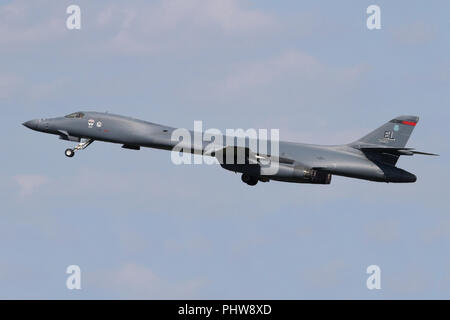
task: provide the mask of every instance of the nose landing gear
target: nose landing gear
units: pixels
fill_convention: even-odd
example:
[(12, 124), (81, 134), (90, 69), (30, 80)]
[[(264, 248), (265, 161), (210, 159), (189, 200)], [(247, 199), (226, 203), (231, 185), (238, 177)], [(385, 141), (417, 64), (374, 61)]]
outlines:
[(88, 146), (95, 140), (91, 139), (88, 139), (83, 142), (79, 143), (75, 148), (71, 149), (69, 148), (65, 150), (65, 155), (68, 157), (72, 157), (74, 156), (76, 151), (85, 149)]
[(258, 182), (258, 178), (249, 175), (245, 173), (243, 175), (242, 173), (241, 179), (243, 182), (251, 186), (255, 186)]
[(65, 155), (68, 157), (73, 157), (75, 153), (73, 149), (68, 148), (68, 149), (65, 150)]

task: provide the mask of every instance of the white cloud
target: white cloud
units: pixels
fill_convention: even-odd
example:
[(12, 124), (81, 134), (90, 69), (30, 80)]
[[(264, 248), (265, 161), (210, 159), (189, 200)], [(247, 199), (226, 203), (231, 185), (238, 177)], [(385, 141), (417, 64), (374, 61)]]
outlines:
[(216, 91), (225, 96), (233, 95), (241, 93), (248, 94), (248, 90), (259, 89), (288, 81), (297, 85), (300, 91), (310, 92), (313, 88), (316, 92), (319, 88), (323, 89), (336, 88), (349, 88), (357, 84), (361, 76), (366, 70), (366, 66), (361, 66), (343, 67), (339, 68), (330, 66), (313, 56), (301, 51), (295, 50), (291, 50), (274, 57), (267, 59), (236, 66), (232, 72), (222, 81), (217, 86)]
[(7, 74), (0, 74), (0, 100), (8, 99), (12, 97), (19, 92), (20, 87), (23, 85), (23, 79), (20, 77), (15, 75)]
[(324, 72), (324, 66), (315, 58), (302, 52), (296, 51), (289, 51), (275, 57), (262, 61), (255, 62), (248, 65), (241, 66), (226, 78), (223, 84), (223, 90), (227, 92), (233, 92), (266, 85), (278, 80), (281, 77), (298, 72), (304, 77), (313, 78), (319, 76), (320, 73)]
[(197, 254), (201, 252), (203, 254), (211, 252), (212, 247), (206, 238), (200, 235), (195, 235), (193, 236), (189, 236), (176, 239), (172, 238), (165, 241), (164, 245), (167, 250), (173, 251), (177, 253), (187, 252), (191, 255)]
[(58, 16), (54, 14), (54, 10), (49, 6), (50, 2), (41, 2), (37, 3), (28, 1), (15, 1), (0, 7), (0, 51), (11, 51), (19, 49), (23, 50), (24, 47), (31, 45), (40, 45), (54, 39), (60, 38), (66, 30), (64, 22), (66, 17), (64, 14)]
[(303, 280), (304, 278), (305, 283), (314, 288), (326, 289), (330, 289), (336, 287), (343, 282), (342, 277), (348, 267), (343, 261), (339, 260), (333, 260), (312, 269), (307, 269), (302, 275)]
[(134, 263), (127, 263), (116, 269), (97, 274), (93, 280), (99, 287), (106, 288), (111, 292), (127, 298), (136, 299), (191, 299), (195, 297), (199, 288), (204, 285), (204, 281), (199, 279), (176, 282), (165, 279), (158, 275), (151, 269), (146, 266)]
[(400, 238), (399, 233), (399, 226), (397, 222), (390, 220), (378, 222), (373, 222), (366, 226), (366, 234), (372, 239), (378, 242), (394, 242)]
[(393, 38), (399, 43), (405, 45), (420, 45), (425, 44), (433, 40), (436, 36), (436, 32), (433, 26), (429, 24), (422, 22), (415, 22), (415, 23), (407, 25), (402, 26), (398, 28), (393, 31)]
[[(244, 37), (248, 35), (264, 34), (275, 26), (275, 19), (262, 11), (248, 6), (237, 0), (173, 0), (155, 2), (139, 1), (133, 5), (123, 2), (110, 3), (101, 5), (97, 3), (81, 4), (83, 41), (82, 47), (76, 40), (78, 48), (90, 52), (110, 52), (130, 54), (146, 54), (170, 50), (174, 51), (208, 46), (215, 40), (227, 37)], [(65, 45), (69, 51), (74, 48), (67, 42), (62, 43), (61, 40), (73, 35), (72, 31), (67, 30), (65, 22), (68, 16), (65, 11), (66, 6), (62, 4), (55, 6), (53, 1), (32, 2), (19, 0), (0, 6), (0, 51), (18, 51), (30, 46), (38, 46), (43, 48), (50, 43)], [(66, 47), (59, 47), (59, 51)]]
[(48, 183), (51, 180), (47, 177), (42, 175), (30, 174), (32, 175), (20, 174), (22, 175), (17, 175), (13, 177), (15, 183), (19, 186), (20, 190), (20, 195), (23, 196), (27, 196), (32, 194), (35, 192), (44, 185)]
[(418, 266), (411, 265), (404, 269), (398, 272), (388, 273), (382, 279), (382, 289), (394, 295), (395, 297), (406, 298), (411, 295), (418, 296), (425, 296), (429, 291), (430, 293), (430, 288), (433, 284), (429, 277), (428, 280), (425, 275), (427, 274), (426, 270), (425, 270)]
[(442, 240), (450, 237), (450, 219), (446, 219), (440, 220), (436, 225), (424, 231), (422, 236), (424, 240), (428, 243), (433, 241)]
[(29, 81), (25, 76), (8, 73), (0, 74), (0, 100), (14, 100), (16, 103), (25, 98), (27, 102), (31, 101), (33, 102), (51, 99), (55, 97), (57, 93), (63, 92), (68, 81), (66, 78), (58, 78), (50, 80), (42, 79), (38, 81)]
[[(134, 202), (147, 203), (149, 194), (160, 200), (149, 203), (147, 208), (153, 208), (157, 206), (163, 207), (167, 203), (167, 199), (171, 199), (175, 198), (180, 200), (180, 214), (186, 211), (183, 202), (189, 201), (196, 194), (196, 190), (191, 187), (189, 183), (181, 183), (178, 177), (174, 176), (168, 177), (158, 172), (153, 171), (143, 172), (137, 171), (121, 173), (114, 171), (94, 169), (83, 169), (61, 175), (49, 177), (42, 175), (30, 175), (18, 174), (12, 177), (12, 181), (14, 185), (19, 187), (18, 197), (29, 196), (52, 199), (56, 196), (67, 199), (74, 199), (78, 197), (83, 197), (87, 199), (97, 199), (102, 196), (113, 196), (119, 199), (126, 197), (131, 197)], [(29, 203), (23, 203), (25, 207)], [(70, 181), (69, 185), (66, 181)]]
[(257, 33), (262, 34), (275, 27), (275, 19), (260, 10), (244, 8), (240, 2), (235, 0), (175, 0), (160, 2), (156, 4), (143, 4), (139, 6), (130, 7), (125, 4), (114, 4), (102, 10), (97, 16), (96, 24), (98, 28), (103, 29), (115, 30), (107, 41), (106, 47), (112, 50), (133, 54), (145, 54), (170, 50), (187, 50), (195, 44), (206, 46), (218, 38), (231, 36), (240, 37)]
[(234, 32), (242, 32), (263, 30), (274, 25), (274, 19), (261, 11), (244, 9), (240, 6), (238, 1), (233, 0), (223, 1), (225, 0), (203, 1), (199, 1), (197, 0), (195, 4), (197, 11), (201, 12), (200, 18), (204, 20), (205, 25), (209, 23), (216, 24), (225, 32), (229, 33)]
[(45, 82), (34, 83), (27, 89), (27, 93), (28, 97), (32, 100), (39, 100), (48, 99), (55, 96), (59, 92), (64, 91), (64, 86), (67, 81), (61, 78)]

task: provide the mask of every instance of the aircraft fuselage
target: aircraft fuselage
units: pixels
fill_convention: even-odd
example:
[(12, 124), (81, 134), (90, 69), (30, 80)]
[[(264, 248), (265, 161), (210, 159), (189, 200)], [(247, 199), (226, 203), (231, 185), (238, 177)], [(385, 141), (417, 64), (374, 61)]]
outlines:
[[(368, 158), (367, 154), (351, 145), (339, 145), (327, 146), (280, 141), (279, 146), (279, 159), (286, 159), (290, 161), (280, 161), (280, 167), (276, 175), (265, 176), (248, 165), (222, 164), (225, 169), (242, 173), (254, 181), (263, 181), (274, 180), (291, 182), (329, 184), (332, 175), (336, 175), (381, 182), (416, 182), (416, 176), (406, 171), (385, 163), (374, 161)], [(29, 128), (41, 132), (58, 135), (61, 139), (79, 142), (82, 138), (91, 141), (101, 141), (122, 144), (124, 148), (137, 149), (144, 147), (172, 150), (179, 142), (171, 138), (175, 128), (131, 118), (107, 113), (91, 112), (80, 112), (81, 117), (62, 117), (32, 120), (23, 124)], [(200, 145), (192, 142), (193, 148), (185, 151), (203, 154), (206, 146), (211, 142), (202, 141)], [(66, 151), (66, 155), (73, 156), (74, 153), (70, 154)], [(192, 138), (194, 133), (190, 131)], [(222, 144), (226, 145), (225, 139)]]

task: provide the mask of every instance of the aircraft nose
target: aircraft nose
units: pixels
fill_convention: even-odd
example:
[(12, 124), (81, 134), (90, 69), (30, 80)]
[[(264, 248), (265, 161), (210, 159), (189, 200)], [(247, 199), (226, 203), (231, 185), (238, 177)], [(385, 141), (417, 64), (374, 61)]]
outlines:
[(34, 130), (38, 130), (39, 120), (35, 119), (34, 120), (30, 120), (23, 123), (24, 126), (30, 129)]

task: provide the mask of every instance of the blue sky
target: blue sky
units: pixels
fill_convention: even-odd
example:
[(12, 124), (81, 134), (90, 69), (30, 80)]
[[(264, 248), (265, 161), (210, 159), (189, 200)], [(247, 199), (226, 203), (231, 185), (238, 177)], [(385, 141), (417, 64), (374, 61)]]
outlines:
[[(0, 298), (157, 298), (222, 298), (309, 299), (450, 298), (450, 210), (447, 186), (450, 176), (448, 165), (449, 146), (446, 122), (450, 117), (449, 1), (240, 1), (236, 0), (112, 1), (43, 1), (0, 1), (0, 104), (3, 112), (2, 137), (0, 253)], [(70, 160), (63, 153), (72, 143), (25, 129), (20, 123), (33, 118), (59, 116), (79, 110), (109, 111), (168, 125), (191, 128), (194, 120), (202, 120), (208, 128), (280, 128), (280, 139), (311, 143), (338, 144), (353, 141), (399, 114), (413, 114), (421, 117), (408, 145), (426, 151), (440, 153), (440, 157), (403, 157), (397, 165), (419, 176), (415, 184), (385, 184), (334, 177), (331, 185), (321, 186), (270, 182), (251, 188), (241, 182), (239, 176), (212, 165), (172, 165), (169, 152), (147, 149), (136, 152), (115, 145), (96, 142)], [(81, 7), (82, 30), (68, 31), (65, 25), (67, 6), (75, 3)], [(82, 290), (66, 290), (67, 265), (79, 264), (82, 274)], [(380, 5), (382, 30), (366, 29), (366, 8), (371, 4)], [(366, 267), (373, 264), (381, 266), (381, 290), (366, 289)]]

